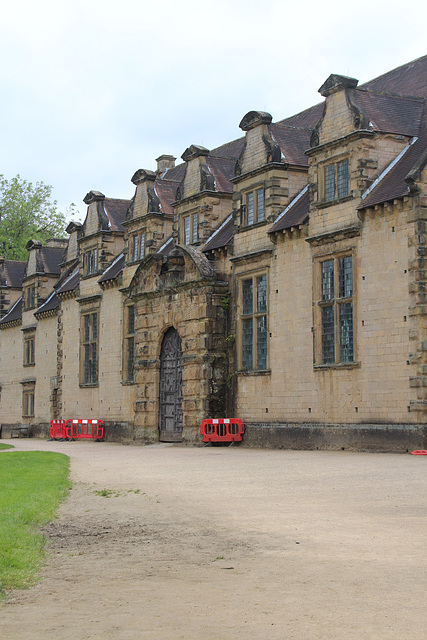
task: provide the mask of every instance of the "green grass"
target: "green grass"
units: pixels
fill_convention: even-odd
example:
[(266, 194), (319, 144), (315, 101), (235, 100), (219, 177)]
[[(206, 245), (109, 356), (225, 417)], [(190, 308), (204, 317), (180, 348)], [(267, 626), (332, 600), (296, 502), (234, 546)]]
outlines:
[(70, 487), (69, 476), (69, 458), (61, 454), (46, 452), (13, 452), (0, 454), (0, 597), (4, 598), (10, 590), (27, 588), (36, 582), (40, 568), (44, 561), (45, 553), (45, 539), (38, 527), (54, 519), (59, 505), (65, 498)]
[(12, 445), (1, 443), (0, 444), (0, 450), (9, 449), (14, 448), (14, 446)]

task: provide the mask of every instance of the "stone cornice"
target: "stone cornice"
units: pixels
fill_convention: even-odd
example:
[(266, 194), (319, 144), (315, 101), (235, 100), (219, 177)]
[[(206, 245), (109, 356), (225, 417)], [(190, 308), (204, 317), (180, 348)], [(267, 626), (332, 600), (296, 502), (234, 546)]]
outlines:
[(314, 246), (318, 246), (342, 240), (349, 238), (360, 236), (361, 231), (361, 227), (357, 225), (353, 225), (351, 226), (339, 229), (329, 232), (306, 238), (305, 241)]

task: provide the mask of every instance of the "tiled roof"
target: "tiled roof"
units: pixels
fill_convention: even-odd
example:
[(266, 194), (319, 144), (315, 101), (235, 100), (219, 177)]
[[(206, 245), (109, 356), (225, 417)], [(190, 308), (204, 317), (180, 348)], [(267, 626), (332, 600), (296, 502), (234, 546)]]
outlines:
[(4, 262), (0, 263), (0, 286), (6, 286), (12, 288), (21, 288), (26, 266), (26, 262), (22, 261), (4, 260)]
[(8, 323), (17, 321), (22, 318), (22, 295), (15, 303), (9, 311), (0, 321), (0, 326)]
[(360, 210), (400, 198), (409, 194), (409, 188), (405, 178), (419, 159), (421, 155), (427, 149), (427, 132), (424, 132), (412, 146), (408, 146), (406, 152), (402, 154), (399, 161), (393, 163), (389, 171), (383, 173), (382, 179), (379, 179), (377, 185), (370, 189), (365, 199), (364, 197), (358, 207), (359, 211)]
[(323, 113), (324, 103), (320, 103), (297, 114), (282, 120), (276, 123), (277, 124), (295, 127), (313, 129), (316, 125), (320, 119)]
[(412, 96), (427, 97), (427, 55), (405, 64), (363, 84), (362, 87), (368, 88), (377, 92), (388, 92), (405, 96)]
[[(427, 56), (424, 56), (365, 84), (364, 86), (376, 91), (388, 91), (396, 94), (417, 96), (424, 99), (422, 116), (418, 139), (408, 149), (400, 158), (398, 162), (393, 162), (390, 171), (382, 173), (382, 178), (378, 181), (377, 185), (370, 189), (368, 194), (357, 208), (362, 209), (403, 197), (409, 193), (408, 183), (404, 180), (410, 172), (422, 159), (427, 147)], [(414, 112), (415, 126), (417, 123), (418, 112)], [(406, 119), (403, 113), (400, 118)], [(418, 103), (414, 102), (414, 109)]]
[(109, 221), (109, 229), (112, 231), (124, 231), (123, 223), (126, 219), (126, 213), (128, 209), (131, 202), (130, 200), (107, 198), (105, 198), (102, 202), (106, 214)]
[(79, 272), (77, 269), (73, 274), (68, 277), (56, 290), (57, 294), (73, 291), (78, 287), (79, 283)]
[(308, 158), (305, 154), (310, 145), (311, 129), (306, 129), (291, 127), (281, 124), (270, 124), (270, 130), (274, 138), (281, 148), (282, 154), (282, 160), (284, 163), (293, 164), (301, 166), (308, 166)]
[(158, 255), (162, 255), (167, 256), (175, 247), (175, 245), (173, 241), (173, 237), (172, 236), (162, 245), (157, 253)]
[(233, 184), (229, 181), (235, 176), (235, 168), (236, 160), (233, 158), (207, 156), (207, 165), (215, 180), (215, 190), (221, 192), (232, 193), (233, 189)]
[(174, 181), (180, 183), (183, 178), (185, 173), (186, 165), (185, 163), (181, 163), (174, 168), (168, 169), (163, 173), (158, 178), (165, 181)]
[(229, 244), (233, 237), (233, 226), (234, 228), (233, 216), (231, 213), (226, 219), (210, 237), (207, 241), (203, 249), (203, 252), (207, 252), (211, 250), (222, 248)]
[(36, 310), (34, 315), (36, 316), (40, 314), (55, 310), (59, 307), (60, 302), (58, 297), (55, 291), (53, 291), (44, 303)]
[(155, 191), (160, 202), (161, 212), (168, 214), (172, 214), (173, 210), (171, 204), (173, 202), (176, 200), (176, 192), (178, 187), (178, 183), (161, 179), (157, 179), (155, 182)]
[(108, 281), (113, 280), (122, 272), (125, 260), (125, 256), (122, 252), (111, 264), (104, 272), (100, 279), (97, 281), (100, 283)]
[(62, 262), (64, 254), (64, 248), (60, 247), (48, 247), (42, 246), (39, 251), (37, 255), (37, 271), (46, 273), (47, 274), (53, 274), (57, 275), (60, 274), (60, 265)]
[(349, 90), (349, 96), (352, 101), (360, 106), (363, 113), (368, 116), (373, 130), (384, 132), (410, 136), (418, 135), (423, 111), (423, 102), (422, 98), (416, 97), (405, 97), (381, 93), (376, 93), (371, 90), (363, 89)]
[(305, 223), (308, 221), (309, 215), (308, 209), (309, 203), (308, 184), (291, 202), (285, 210), (279, 215), (274, 224), (270, 229), (269, 233), (292, 228)]
[(224, 144), (210, 151), (208, 155), (220, 158), (228, 158), (237, 160), (242, 152), (245, 142), (245, 137), (243, 137), (238, 139)]

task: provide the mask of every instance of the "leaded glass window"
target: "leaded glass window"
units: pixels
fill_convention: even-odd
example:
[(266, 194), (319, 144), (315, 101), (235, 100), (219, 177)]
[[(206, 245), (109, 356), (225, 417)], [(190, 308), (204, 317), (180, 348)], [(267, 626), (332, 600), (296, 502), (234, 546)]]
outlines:
[(98, 380), (97, 343), (98, 339), (98, 313), (91, 313), (83, 316), (83, 341), (82, 345), (83, 349), (83, 384), (96, 384)]
[(330, 201), (345, 197), (349, 194), (349, 171), (348, 158), (337, 163), (331, 164), (324, 167), (324, 201)]
[(135, 308), (132, 304), (132, 306), (125, 307), (125, 316), (124, 323), (125, 321), (124, 344), (124, 380), (130, 382), (134, 382), (135, 342)]
[(324, 260), (320, 263), (321, 285), (320, 297), (321, 329), (321, 363), (326, 364), (349, 363), (354, 361), (353, 301), (353, 260), (351, 255)]
[(241, 295), (241, 360), (241, 367), (245, 370), (265, 370), (267, 367), (267, 276), (264, 274), (242, 280)]

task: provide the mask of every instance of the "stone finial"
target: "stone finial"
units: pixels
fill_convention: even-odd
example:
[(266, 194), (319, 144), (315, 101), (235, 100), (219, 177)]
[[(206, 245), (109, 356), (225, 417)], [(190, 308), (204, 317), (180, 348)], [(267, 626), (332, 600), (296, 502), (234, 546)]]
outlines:
[(143, 182), (145, 180), (149, 180), (154, 181), (156, 178), (156, 173), (152, 171), (143, 169), (138, 169), (134, 174), (131, 179), (132, 183), (136, 185), (139, 183)]
[(239, 126), (243, 131), (247, 131), (262, 124), (270, 124), (272, 121), (272, 117), (270, 113), (259, 111), (250, 111), (244, 116), (239, 125)]
[(349, 88), (355, 88), (358, 84), (358, 80), (354, 78), (339, 75), (335, 74), (331, 74), (324, 83), (318, 90), (318, 91), (322, 96), (327, 97), (332, 94), (341, 90)]
[(184, 152), (181, 157), (185, 162), (187, 162), (197, 157), (202, 156), (206, 156), (209, 154), (209, 150), (202, 146), (196, 145), (190, 145)]
[(105, 195), (102, 193), (98, 191), (92, 191), (88, 192), (83, 200), (84, 203), (88, 205), (92, 203), (97, 201), (101, 201), (105, 199)]
[(166, 171), (175, 167), (175, 162), (176, 158), (174, 156), (170, 155), (163, 154), (156, 159), (157, 165), (157, 174), (162, 175)]
[(30, 239), (27, 243), (25, 248), (29, 251), (32, 249), (40, 249), (42, 246), (41, 242), (37, 240)]
[(78, 231), (82, 229), (83, 225), (81, 223), (73, 221), (71, 221), (68, 225), (66, 229), (66, 232), (69, 234), (73, 233), (74, 231)]

